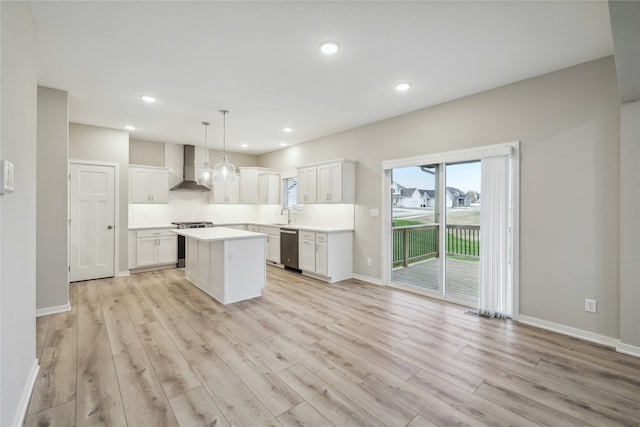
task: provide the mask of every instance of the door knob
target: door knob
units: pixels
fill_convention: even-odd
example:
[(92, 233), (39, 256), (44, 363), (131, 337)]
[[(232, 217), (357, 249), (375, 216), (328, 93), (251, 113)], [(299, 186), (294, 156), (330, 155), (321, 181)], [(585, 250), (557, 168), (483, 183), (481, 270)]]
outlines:
[(113, 229), (113, 226), (112, 225), (108, 225), (107, 228), (109, 229)]

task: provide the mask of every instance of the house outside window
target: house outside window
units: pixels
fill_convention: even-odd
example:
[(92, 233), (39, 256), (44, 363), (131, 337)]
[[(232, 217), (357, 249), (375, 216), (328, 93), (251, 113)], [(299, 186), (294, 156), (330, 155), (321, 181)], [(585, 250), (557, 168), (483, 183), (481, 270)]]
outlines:
[(298, 190), (297, 181), (297, 177), (286, 177), (282, 179), (282, 197), (283, 195), (282, 204), (282, 208), (292, 208), (298, 206), (297, 197), (297, 188)]

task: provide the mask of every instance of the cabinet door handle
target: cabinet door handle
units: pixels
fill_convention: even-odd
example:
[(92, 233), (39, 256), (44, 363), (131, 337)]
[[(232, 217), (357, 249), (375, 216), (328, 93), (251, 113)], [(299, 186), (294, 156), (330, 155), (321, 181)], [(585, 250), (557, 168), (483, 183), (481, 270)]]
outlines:
[(114, 228), (113, 227), (112, 225), (108, 225), (107, 228), (108, 229), (110, 230)]

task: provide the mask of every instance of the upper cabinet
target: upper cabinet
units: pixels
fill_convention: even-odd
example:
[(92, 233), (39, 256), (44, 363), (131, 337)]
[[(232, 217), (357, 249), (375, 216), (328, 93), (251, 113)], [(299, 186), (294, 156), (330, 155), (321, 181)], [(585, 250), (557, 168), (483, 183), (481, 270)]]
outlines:
[(256, 204), (258, 200), (258, 175), (261, 169), (257, 168), (239, 168), (239, 175), (240, 179), (239, 188), (239, 202), (243, 204)]
[[(275, 199), (279, 199), (279, 174), (272, 172), (269, 168), (253, 167), (241, 167), (239, 170), (239, 203), (246, 204), (271, 203), (280, 203), (280, 201), (271, 201), (275, 193)], [(260, 181), (259, 176), (268, 176)], [(277, 180), (277, 185), (272, 184), (274, 180)]]
[(298, 188), (297, 195), (297, 201), (299, 204), (312, 203), (316, 203), (317, 197), (316, 199), (317, 190), (316, 186), (317, 180), (316, 178), (317, 170), (316, 166), (310, 166), (297, 169), (297, 184)]
[(235, 204), (239, 203), (239, 176), (240, 175), (236, 174), (235, 179), (231, 181), (215, 181), (213, 185), (213, 204)]
[(168, 203), (169, 196), (168, 169), (164, 168), (156, 168), (135, 166), (129, 168), (129, 193), (130, 203)]
[(299, 203), (355, 203), (355, 162), (348, 160), (341, 159), (333, 161), (321, 163), (311, 166), (307, 166), (298, 169), (298, 183), (299, 187), (298, 198)]
[(281, 204), (280, 193), (280, 173), (270, 172), (258, 175), (258, 203), (263, 204)]

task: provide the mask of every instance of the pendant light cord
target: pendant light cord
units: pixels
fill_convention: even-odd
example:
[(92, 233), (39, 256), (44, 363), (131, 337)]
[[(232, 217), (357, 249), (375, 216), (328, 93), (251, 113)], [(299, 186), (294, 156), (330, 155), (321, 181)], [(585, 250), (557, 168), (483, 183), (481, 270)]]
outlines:
[(220, 112), (223, 116), (223, 154), (225, 161), (226, 159), (226, 115), (228, 112), (228, 110), (220, 110)]
[(205, 156), (206, 166), (208, 169), (209, 165), (209, 159), (208, 140), (208, 135), (207, 131), (210, 124), (209, 122), (203, 121), (202, 123), (204, 127), (205, 131)]

